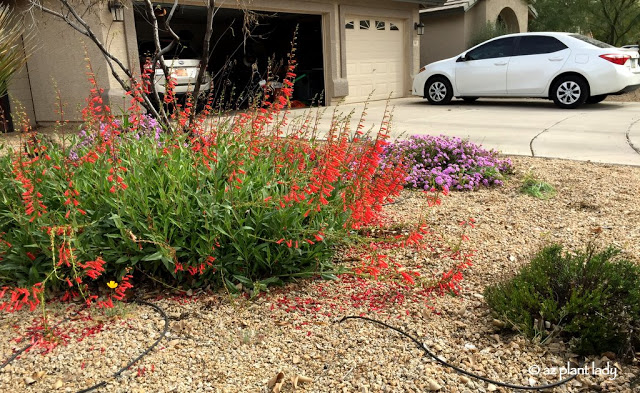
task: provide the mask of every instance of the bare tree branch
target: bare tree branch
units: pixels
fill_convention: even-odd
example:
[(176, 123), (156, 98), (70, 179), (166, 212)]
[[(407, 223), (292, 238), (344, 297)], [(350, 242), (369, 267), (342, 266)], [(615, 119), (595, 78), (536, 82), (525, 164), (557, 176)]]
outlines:
[(207, 18), (205, 34), (204, 34), (201, 60), (199, 65), (199, 69), (193, 94), (193, 111), (191, 114), (189, 122), (192, 122), (195, 118), (200, 92), (200, 87), (204, 80), (204, 76), (207, 71), (209, 59), (210, 42), (213, 31), (213, 20), (215, 12), (215, 0), (208, 0), (207, 11)]
[[(165, 79), (165, 86), (167, 86), (171, 76), (169, 68), (166, 65), (164, 58), (164, 54), (168, 53), (177, 43), (179, 41), (179, 37), (174, 33), (172, 42), (167, 47), (163, 48), (162, 47), (159, 36), (159, 28), (157, 19), (155, 15), (153, 5), (150, 0), (146, 0), (145, 2), (151, 21), (154, 39), (154, 42), (156, 50), (151, 62), (154, 72), (153, 82), (151, 87), (154, 98), (158, 104), (160, 112), (160, 115), (165, 123), (169, 124), (168, 116), (167, 115), (162, 102), (157, 91), (155, 80), (155, 66), (159, 63), (163, 71)], [(170, 15), (172, 17), (174, 12), (178, 5), (178, 1), (174, 0)], [(165, 22), (165, 26), (169, 23)]]

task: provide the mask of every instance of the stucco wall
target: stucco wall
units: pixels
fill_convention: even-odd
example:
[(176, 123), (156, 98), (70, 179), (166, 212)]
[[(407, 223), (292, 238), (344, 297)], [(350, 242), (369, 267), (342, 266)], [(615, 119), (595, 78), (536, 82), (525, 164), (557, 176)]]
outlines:
[[(8, 89), (8, 93), (11, 101), (10, 105), (12, 113), (16, 115), (18, 111), (22, 112), (27, 115), (25, 120), (29, 122), (30, 125), (35, 125), (35, 115), (34, 111), (28, 71), (28, 66), (24, 66), (17, 73), (13, 75), (9, 82)], [(21, 12), (23, 13), (27, 6), (26, 0), (12, 0), (8, 1), (3, 1), (3, 3), (7, 4), (13, 8), (15, 12)], [(21, 126), (18, 124), (13, 125), (17, 129)], [(23, 17), (27, 15), (24, 13)]]
[(475, 34), (486, 26), (487, 22), (495, 23), (501, 11), (507, 7), (513, 10), (518, 20), (519, 33), (528, 31), (528, 8), (525, 0), (480, 0), (465, 12), (461, 10), (442, 13), (421, 13), (421, 21), (426, 24), (425, 33), (421, 42), (421, 64), (425, 64), (454, 56), (466, 50)]
[[(14, 115), (19, 111), (24, 111), (28, 120), (30, 125), (35, 125), (35, 116), (28, 73), (27, 72), (27, 67), (23, 67), (17, 74), (14, 74), (9, 83), (8, 92), (11, 102), (11, 110)], [(14, 124), (15, 129), (19, 129), (19, 124)]]
[[(131, 31), (132, 25), (135, 33), (135, 28), (133, 24), (133, 7), (128, 7), (125, 11), (125, 21), (113, 21), (112, 14), (108, 11), (99, 13), (100, 19), (100, 28), (102, 36), (106, 37), (103, 42), (108, 51), (121, 61), (123, 65), (133, 72), (139, 70), (137, 51), (137, 44), (127, 39), (127, 32)], [(112, 108), (117, 111), (124, 110), (130, 106), (129, 102), (130, 97), (124, 95), (124, 91), (120, 84), (112, 74), (111, 69), (107, 67), (108, 79), (104, 86)], [(129, 79), (123, 71), (114, 63), (115, 71), (124, 82), (128, 83)]]
[(461, 13), (452, 14), (435, 17), (423, 14), (422, 21), (425, 25), (425, 33), (421, 38), (421, 65), (425, 65), (429, 63), (451, 57), (459, 53), (464, 49), (466, 36), (465, 21), (465, 15)]
[(464, 45), (460, 47), (458, 53), (459, 53), (469, 48), (477, 33), (485, 28), (488, 20), (487, 17), (486, 1), (481, 1), (469, 9), (465, 15), (465, 34)]
[(528, 17), (529, 13), (527, 4), (525, 0), (483, 0), (485, 8), (486, 20), (495, 23), (501, 11), (507, 7), (511, 8), (515, 13), (518, 20), (519, 32), (524, 32), (528, 31)]
[[(35, 31), (36, 49), (27, 62), (32, 101), (32, 105), (22, 102), (33, 112), (33, 118), (39, 123), (53, 122), (60, 119), (60, 115), (56, 113), (56, 84), (60, 91), (62, 100), (66, 105), (64, 119), (76, 121), (81, 119), (81, 109), (84, 105), (90, 87), (87, 74), (88, 58), (98, 81), (103, 87), (108, 88), (110, 84), (106, 62), (100, 53), (87, 38), (76, 32), (63, 22), (49, 15), (34, 10), (30, 28)], [(104, 42), (101, 21), (107, 15), (110, 23), (111, 18), (106, 6), (94, 5), (90, 13), (84, 17), (95, 27), (96, 36)], [(44, 3), (55, 10), (60, 9), (54, 1), (48, 1)], [(26, 101), (27, 94), (22, 91), (21, 96)], [(20, 83), (25, 88), (24, 82)]]

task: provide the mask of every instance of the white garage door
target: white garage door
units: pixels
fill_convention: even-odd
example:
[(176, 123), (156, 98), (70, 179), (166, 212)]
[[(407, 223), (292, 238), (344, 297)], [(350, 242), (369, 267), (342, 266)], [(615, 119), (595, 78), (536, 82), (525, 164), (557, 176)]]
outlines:
[(349, 94), (345, 101), (350, 102), (364, 102), (373, 91), (372, 100), (385, 99), (389, 97), (404, 97), (404, 62), (403, 23), (397, 20), (382, 18), (352, 16), (346, 18), (345, 29), (346, 33), (346, 52), (347, 78), (349, 85)]

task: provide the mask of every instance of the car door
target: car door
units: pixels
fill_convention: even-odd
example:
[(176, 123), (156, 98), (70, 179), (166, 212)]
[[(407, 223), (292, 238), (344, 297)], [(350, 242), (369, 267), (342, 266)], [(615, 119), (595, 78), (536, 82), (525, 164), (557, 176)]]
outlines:
[(513, 52), (516, 37), (505, 37), (488, 42), (471, 50), (459, 58), (455, 67), (455, 79), (456, 87), (460, 96), (477, 96), (494, 95), (496, 96), (505, 95), (507, 91), (507, 72), (509, 61)]
[(548, 86), (551, 81), (560, 71), (569, 57), (571, 50), (555, 37), (540, 35), (525, 35), (520, 37), (513, 56), (510, 60), (507, 71), (507, 95), (546, 95)]

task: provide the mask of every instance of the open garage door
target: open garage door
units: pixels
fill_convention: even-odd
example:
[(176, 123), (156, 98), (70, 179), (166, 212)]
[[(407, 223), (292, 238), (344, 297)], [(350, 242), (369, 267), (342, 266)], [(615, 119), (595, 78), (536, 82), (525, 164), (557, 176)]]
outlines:
[[(250, 97), (263, 89), (260, 82), (269, 80), (272, 89), (278, 88), (285, 76), (292, 40), (297, 27), (298, 31), (296, 58), (298, 64), (292, 99), (293, 106), (308, 106), (312, 104), (323, 104), (323, 94), (325, 90), (322, 27), (322, 16), (308, 14), (253, 12), (248, 18), (242, 10), (222, 8), (215, 13), (212, 41), (213, 50), (210, 59), (209, 71), (213, 77), (214, 85), (213, 90), (215, 98), (224, 102), (222, 106), (231, 109), (246, 107), (251, 104)], [(204, 7), (185, 5), (179, 5), (172, 21), (172, 27), (181, 38), (181, 44), (189, 50), (182, 48), (181, 54), (193, 52), (199, 56), (206, 22), (206, 11)], [(137, 7), (136, 12), (136, 28), (140, 57), (144, 56), (143, 49), (153, 43), (152, 30), (143, 7)], [(163, 43), (171, 42), (168, 33), (160, 30), (160, 38)], [(169, 9), (172, 5), (157, 3), (159, 9)]]
[(403, 23), (399, 20), (390, 19), (382, 17), (376, 18), (372, 17), (348, 16), (345, 23), (347, 79), (349, 84), (349, 94), (346, 99), (347, 102), (364, 102), (373, 91), (372, 100), (378, 100), (389, 98), (404, 97), (404, 60)]

